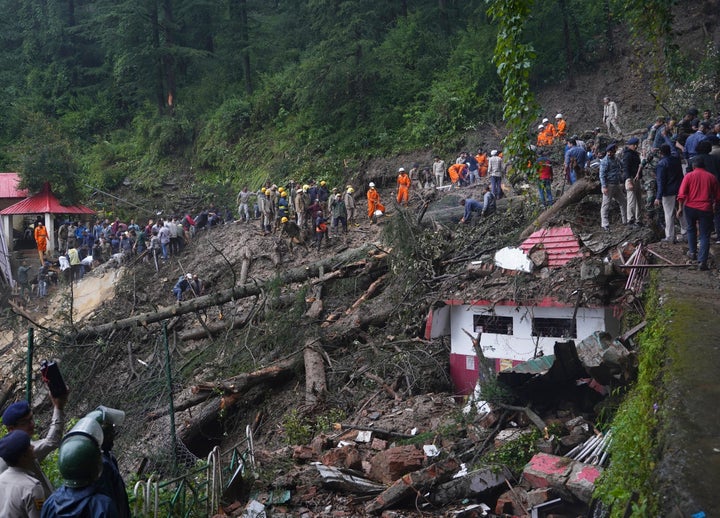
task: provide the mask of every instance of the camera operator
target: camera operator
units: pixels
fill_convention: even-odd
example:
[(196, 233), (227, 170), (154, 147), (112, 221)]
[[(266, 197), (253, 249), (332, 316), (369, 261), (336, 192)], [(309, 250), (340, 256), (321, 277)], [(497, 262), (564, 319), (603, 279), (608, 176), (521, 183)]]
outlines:
[[(46, 499), (53, 491), (53, 487), (49, 480), (40, 467), (40, 462), (51, 452), (59, 447), (65, 424), (64, 408), (67, 401), (67, 394), (59, 397), (51, 397), (53, 405), (53, 414), (47, 435), (42, 439), (32, 441), (35, 460), (31, 474), (42, 484)], [(26, 400), (9, 405), (2, 415), (2, 422), (7, 428), (9, 433), (15, 430), (22, 430), (32, 437), (35, 432), (35, 423), (33, 411)], [(0, 458), (0, 473), (6, 470), (8, 465)]]

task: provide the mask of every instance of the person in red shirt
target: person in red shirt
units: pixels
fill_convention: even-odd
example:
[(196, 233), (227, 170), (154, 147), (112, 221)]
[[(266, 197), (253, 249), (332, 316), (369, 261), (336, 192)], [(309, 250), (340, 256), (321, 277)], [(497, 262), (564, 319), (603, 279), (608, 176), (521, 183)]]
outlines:
[[(689, 251), (688, 256), (693, 260), (697, 260), (700, 265), (700, 270), (708, 270), (707, 262), (709, 251), (710, 234), (713, 227), (713, 217), (715, 205), (720, 201), (720, 184), (714, 175), (705, 169), (704, 156), (697, 156), (693, 161), (694, 169), (685, 175), (681, 183), (678, 195), (678, 217), (684, 216), (687, 222)], [(699, 226), (699, 249), (697, 234)]]

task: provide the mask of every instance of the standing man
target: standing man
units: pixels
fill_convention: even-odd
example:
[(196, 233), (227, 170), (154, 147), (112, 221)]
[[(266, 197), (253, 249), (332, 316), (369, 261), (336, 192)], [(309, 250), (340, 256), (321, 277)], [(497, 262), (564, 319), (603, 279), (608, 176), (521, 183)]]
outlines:
[(561, 141), (561, 142), (565, 140), (567, 131), (567, 125), (566, 121), (561, 113), (557, 113), (555, 117), (557, 126), (556, 129), (556, 133), (557, 139)]
[(248, 190), (247, 185), (237, 194), (238, 212), (241, 217), (245, 222), (249, 222), (250, 218), (249, 207), (249, 201), (251, 194)]
[(333, 235), (337, 237), (338, 229), (338, 222), (342, 225), (343, 229), (343, 233), (347, 234), (347, 209), (345, 204), (340, 194), (335, 194), (335, 202), (332, 209), (331, 219)]
[(618, 109), (616, 103), (607, 96), (603, 98), (604, 105), (603, 112), (603, 123), (607, 125), (608, 133), (611, 137), (613, 134), (613, 128), (619, 136), (622, 136), (622, 131), (618, 124)]
[(45, 255), (47, 248), (47, 244), (48, 234), (46, 229), (42, 221), (38, 221), (35, 226), (34, 233), (34, 237), (37, 247), (41, 266), (43, 263), (44, 265)]
[(399, 175), (397, 179), (398, 192), (397, 193), (397, 203), (405, 206), (406, 207), (408, 206), (409, 198), (409, 189), (411, 185), (411, 180), (404, 168), (400, 167), (398, 171)]
[(585, 168), (587, 159), (587, 153), (582, 145), (578, 143), (577, 139), (571, 137), (568, 142), (569, 147), (565, 153), (564, 164), (565, 178), (570, 185), (573, 185), (582, 174)]
[(498, 156), (498, 150), (491, 150), (490, 157), (488, 160), (488, 174), (490, 178), (490, 190), (494, 196), (494, 197), (498, 199), (502, 197), (502, 179), (505, 171), (505, 167), (503, 162), (502, 157)]
[[(689, 250), (688, 255), (690, 259), (699, 261), (699, 270), (708, 270), (708, 260), (710, 235), (713, 227), (713, 215), (715, 206), (720, 200), (720, 184), (713, 174), (705, 170), (705, 161), (703, 156), (697, 156), (693, 162), (694, 169), (684, 176), (678, 194), (678, 217), (684, 214), (688, 231), (688, 244)], [(698, 246), (698, 226), (699, 228), (699, 251)]]
[(41, 509), (46, 497), (41, 484), (33, 475), (34, 456), (30, 438), (26, 432), (19, 430), (14, 430), (0, 440), (0, 457), (8, 467), (0, 476), (0, 516), (12, 518), (39, 518)]
[(353, 196), (354, 190), (353, 186), (348, 185), (345, 193), (343, 199), (346, 208), (347, 214), (347, 220), (349, 224), (354, 224), (355, 226), (359, 226), (356, 222), (355, 215), (355, 201)]
[(552, 188), (553, 172), (552, 164), (545, 154), (539, 151), (539, 156), (537, 160), (538, 174), (538, 187), (540, 202), (546, 207), (553, 204)]
[[(40, 466), (40, 462), (59, 446), (65, 422), (64, 408), (67, 401), (67, 395), (56, 398), (50, 396), (54, 407), (50, 426), (46, 437), (32, 442), (34, 453), (34, 461), (29, 469), (31, 475), (40, 482), (46, 499), (52, 492), (54, 488)], [(32, 410), (27, 402), (22, 401), (11, 404), (3, 413), (2, 422), (10, 432), (18, 430), (24, 432), (31, 438), (35, 432), (35, 422)], [(0, 472), (4, 471), (8, 466), (5, 461), (0, 461)]]
[(469, 182), (472, 186), (480, 181), (479, 168), (479, 164), (476, 158), (469, 153), (464, 151), (465, 163), (468, 168), (469, 178)]
[(641, 224), (640, 208), (640, 189), (641, 159), (638, 151), (639, 139), (634, 137), (627, 141), (623, 156), (623, 176), (625, 185), (627, 200), (627, 225), (637, 225)]
[[(673, 154), (669, 144), (662, 144), (660, 147), (660, 153), (662, 157), (657, 164), (656, 169), (656, 194), (654, 202), (654, 207), (663, 207), (665, 226), (665, 236), (664, 241), (672, 243), (676, 242), (675, 225), (675, 211), (677, 195), (683, 178), (682, 164), (679, 157)], [(680, 221), (682, 234), (686, 232), (684, 218), (678, 218)]]
[(445, 175), (446, 166), (444, 161), (438, 155), (434, 155), (434, 160), (432, 165), (432, 169), (435, 180), (436, 187), (442, 187)]
[(613, 143), (606, 148), (606, 155), (600, 162), (600, 168), (599, 175), (603, 197), (602, 196), (601, 215), (601, 225), (604, 230), (609, 231), (609, 209), (611, 201), (614, 200), (620, 205), (621, 219), (622, 223), (626, 224), (626, 206), (627, 202), (623, 189), (623, 179), (622, 164), (616, 156), (617, 145)]

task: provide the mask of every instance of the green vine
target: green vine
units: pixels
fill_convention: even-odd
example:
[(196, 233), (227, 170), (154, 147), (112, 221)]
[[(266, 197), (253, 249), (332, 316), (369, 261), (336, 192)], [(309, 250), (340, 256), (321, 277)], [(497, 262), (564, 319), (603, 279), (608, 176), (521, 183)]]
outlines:
[(534, 2), (530, 0), (486, 0), (489, 4), (488, 15), (499, 24), (493, 62), (497, 67), (497, 72), (502, 82), (504, 103), (503, 116), (509, 131), (503, 142), (504, 154), (516, 173), (530, 177), (537, 175), (534, 166), (535, 158), (528, 144), (528, 131), (540, 110), (529, 85), (530, 70), (537, 55), (531, 44), (523, 42), (524, 27), (531, 13)]

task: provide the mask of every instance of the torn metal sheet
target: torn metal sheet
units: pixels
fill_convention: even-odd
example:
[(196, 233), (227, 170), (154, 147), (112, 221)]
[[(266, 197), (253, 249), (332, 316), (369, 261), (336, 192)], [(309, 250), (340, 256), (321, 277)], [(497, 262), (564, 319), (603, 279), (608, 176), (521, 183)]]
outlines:
[(506, 247), (497, 251), (494, 259), (496, 266), (509, 270), (515, 270), (529, 273), (532, 272), (533, 264), (531, 260), (521, 248), (511, 247)]
[(385, 490), (386, 486), (372, 481), (360, 476), (358, 472), (351, 470), (327, 466), (321, 463), (314, 463), (325, 485), (331, 488), (343, 490), (351, 493), (362, 494), (376, 494)]

